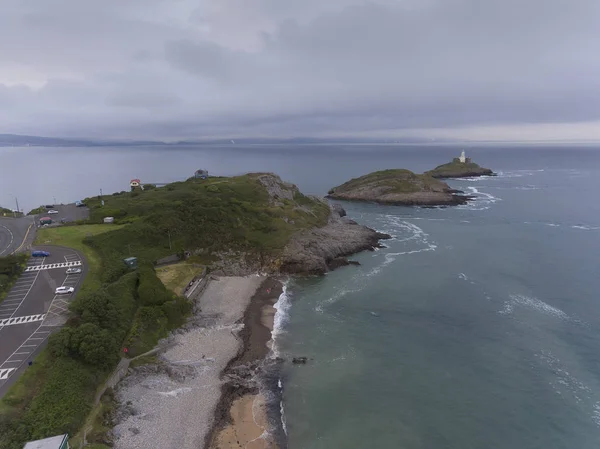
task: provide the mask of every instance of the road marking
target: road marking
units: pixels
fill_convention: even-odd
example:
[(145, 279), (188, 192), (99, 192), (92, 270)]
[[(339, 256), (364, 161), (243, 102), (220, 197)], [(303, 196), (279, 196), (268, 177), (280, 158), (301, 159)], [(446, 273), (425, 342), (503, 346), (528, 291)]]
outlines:
[(25, 235), (21, 244), (16, 250), (14, 250), (12, 254), (16, 253), (17, 252), (22, 248), (25, 243), (32, 226), (34, 225), (32, 224), (34, 223), (30, 224)]
[(22, 347), (34, 347), (34, 348), (38, 346), (36, 345), (22, 345)]
[(12, 355), (26, 355), (31, 353), (29, 352), (18, 352), (14, 354)]
[(14, 238), (13, 234), (9, 228), (3, 225), (0, 225), (2, 227), (6, 229), (10, 235), (10, 239), (11, 239), (8, 245), (5, 249), (0, 252), (0, 256), (1, 255), (9, 249), (13, 242)]
[(45, 317), (45, 314), (38, 314), (36, 315), (25, 316), (19, 317), (14, 317), (2, 319), (0, 321), (0, 327), (20, 324), (24, 324), (39, 321), (43, 321)]
[(80, 266), (82, 265), (82, 261), (75, 261), (73, 262), (65, 262), (49, 264), (41, 265), (31, 266), (25, 269), (26, 272), (30, 272), (34, 271), (45, 270), (60, 268), (64, 268)]
[(0, 380), (3, 380), (8, 379), (9, 375), (17, 368), (9, 368), (7, 369), (0, 369)]

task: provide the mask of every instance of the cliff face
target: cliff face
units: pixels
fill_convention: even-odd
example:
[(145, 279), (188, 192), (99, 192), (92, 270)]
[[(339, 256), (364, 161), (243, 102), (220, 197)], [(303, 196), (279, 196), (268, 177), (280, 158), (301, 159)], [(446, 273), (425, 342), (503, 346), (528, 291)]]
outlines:
[(419, 175), (405, 169), (395, 169), (375, 172), (349, 181), (330, 190), (328, 198), (355, 201), (369, 201), (383, 204), (400, 205), (428, 205), (426, 206), (463, 204), (468, 201), (469, 197), (459, 195), (444, 182), (437, 180), (426, 174)]
[(292, 274), (323, 274), (337, 267), (350, 264), (346, 257), (352, 254), (381, 247), (379, 240), (392, 238), (390, 236), (361, 225), (345, 217), (345, 212), (340, 206), (334, 206), (328, 224), (322, 227), (315, 228), (301, 232), (293, 236), (290, 241), (284, 249), (280, 267), (280, 272)]
[(494, 172), (490, 169), (484, 168), (473, 162), (461, 163), (456, 159), (449, 163), (441, 165), (425, 173), (435, 178), (459, 178), (468, 177), (489, 176), (493, 176)]

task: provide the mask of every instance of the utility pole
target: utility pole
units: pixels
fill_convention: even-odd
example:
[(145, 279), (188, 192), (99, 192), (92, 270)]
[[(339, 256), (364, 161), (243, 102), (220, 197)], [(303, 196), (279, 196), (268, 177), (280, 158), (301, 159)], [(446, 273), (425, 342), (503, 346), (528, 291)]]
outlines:
[(53, 197), (54, 203), (52, 204), (56, 205), (56, 197)]
[[(20, 212), (20, 211), (17, 197), (15, 196), (16, 205), (17, 209), (17, 212), (21, 213)], [(15, 216), (16, 218), (16, 213)]]
[(169, 245), (170, 251), (172, 248), (171, 241), (170, 230), (168, 231)]

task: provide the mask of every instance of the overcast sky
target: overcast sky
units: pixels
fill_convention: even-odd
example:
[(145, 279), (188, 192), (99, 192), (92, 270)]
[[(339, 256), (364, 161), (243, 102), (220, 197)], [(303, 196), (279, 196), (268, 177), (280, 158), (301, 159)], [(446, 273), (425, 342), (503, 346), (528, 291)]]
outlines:
[(600, 139), (600, 0), (270, 0), (0, 0), (0, 132), (43, 135), (165, 139), (242, 136), (417, 136), (486, 139)]

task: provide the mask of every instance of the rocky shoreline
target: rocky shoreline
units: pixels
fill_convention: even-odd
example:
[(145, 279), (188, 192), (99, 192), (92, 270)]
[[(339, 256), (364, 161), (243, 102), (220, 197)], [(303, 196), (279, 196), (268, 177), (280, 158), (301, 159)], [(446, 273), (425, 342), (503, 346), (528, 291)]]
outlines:
[[(181, 449), (230, 449), (243, 447), (249, 449), (284, 449), (287, 445), (280, 412), (280, 392), (277, 383), (277, 373), (283, 360), (270, 357), (275, 312), (274, 305), (281, 295), (282, 284), (277, 276), (286, 273), (299, 275), (322, 274), (337, 267), (354, 263), (346, 258), (355, 253), (380, 247), (379, 240), (392, 237), (361, 225), (347, 218), (341, 206), (331, 206), (332, 211), (327, 225), (294, 235), (286, 247), (275, 271), (271, 260), (266, 267), (241, 264), (222, 268), (221, 273), (239, 275), (218, 277), (214, 273), (205, 291), (194, 300), (194, 314), (186, 325), (170, 334), (157, 362), (131, 369), (128, 376), (116, 387), (116, 396), (120, 405), (114, 419), (113, 439), (115, 449), (144, 449), (148, 447), (177, 447)], [(273, 275), (269, 277), (254, 274), (270, 269)]]

